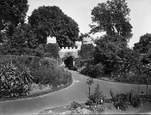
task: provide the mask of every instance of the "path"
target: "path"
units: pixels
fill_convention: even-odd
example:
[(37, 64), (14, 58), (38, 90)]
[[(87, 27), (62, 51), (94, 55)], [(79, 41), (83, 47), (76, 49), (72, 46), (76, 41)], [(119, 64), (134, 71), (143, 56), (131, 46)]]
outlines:
[[(72, 71), (73, 81), (74, 81), (72, 85), (60, 91), (55, 92), (41, 96), (27, 99), (13, 100), (12, 101), (0, 102), (0, 115), (36, 115), (41, 111), (48, 108), (65, 105), (69, 104), (74, 101), (79, 102), (87, 100), (87, 96), (86, 93), (88, 90), (88, 85), (86, 85), (86, 83), (87, 77), (83, 75), (78, 74), (78, 72)], [(98, 80), (94, 80), (95, 84), (91, 85), (93, 90), (97, 83), (98, 85), (99, 83), (101, 90), (102, 90), (104, 95), (108, 97), (110, 96), (109, 91), (111, 88), (113, 91), (120, 92), (127, 92), (131, 90), (132, 89), (136, 91), (137, 91), (138, 86), (136, 85), (124, 84)], [(145, 91), (145, 87), (143, 84), (140, 89)], [(150, 87), (151, 89), (151, 86)]]

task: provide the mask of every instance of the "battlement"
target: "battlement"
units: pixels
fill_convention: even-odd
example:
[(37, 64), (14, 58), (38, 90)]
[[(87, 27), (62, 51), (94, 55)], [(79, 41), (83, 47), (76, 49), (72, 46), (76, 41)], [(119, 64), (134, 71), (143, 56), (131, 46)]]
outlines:
[(66, 48), (62, 47), (60, 50), (60, 52), (76, 52), (81, 49), (79, 48), (81, 47), (74, 48), (76, 47), (64, 47)]
[(60, 49), (59, 54), (61, 58), (65, 55), (66, 52), (72, 52), (75, 57), (77, 58), (78, 56), (78, 50), (80, 50), (80, 47), (74, 48), (76, 47), (65, 47), (64, 49), (64, 47)]

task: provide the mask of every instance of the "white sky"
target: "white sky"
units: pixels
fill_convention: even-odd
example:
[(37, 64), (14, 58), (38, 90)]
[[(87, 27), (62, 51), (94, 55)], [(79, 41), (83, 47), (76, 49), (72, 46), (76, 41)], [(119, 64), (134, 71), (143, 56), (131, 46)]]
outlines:
[[(27, 15), (28, 16), (30, 16), (33, 10), (38, 8), (40, 6), (44, 6), (42, 5), (48, 6), (52, 6), (54, 5), (60, 7), (60, 8), (63, 12), (69, 16), (77, 22), (79, 26), (80, 32), (85, 33), (90, 31), (89, 23), (90, 24), (92, 24), (91, 17), (91, 10), (99, 3), (105, 2), (107, 0), (28, 0), (29, 8)], [(129, 46), (132, 47), (134, 43), (139, 41), (140, 36), (141, 36), (147, 33), (151, 33), (151, 0), (127, 0), (128, 6), (131, 10), (130, 15), (131, 20), (130, 22), (133, 27), (132, 31), (133, 35), (132, 39), (130, 41)]]

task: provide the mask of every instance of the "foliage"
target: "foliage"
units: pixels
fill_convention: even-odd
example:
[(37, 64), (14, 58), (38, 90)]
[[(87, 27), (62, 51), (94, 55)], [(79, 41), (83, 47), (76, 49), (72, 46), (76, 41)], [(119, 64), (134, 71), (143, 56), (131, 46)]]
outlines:
[(58, 86), (56, 85), (67, 84), (69, 81), (70, 83), (71, 75), (68, 71), (65, 71), (65, 69), (61, 67), (60, 68), (56, 60), (52, 58), (44, 57), (46, 58), (44, 58), (39, 61), (40, 65), (38, 69), (32, 72), (33, 77), (34, 75), (35, 81), (38, 85), (39, 83), (42, 84), (48, 84), (53, 86), (54, 87)]
[(75, 69), (76, 70), (77, 70), (89, 64), (93, 64), (93, 59), (81, 59), (81, 57), (79, 57), (75, 59), (75, 65), (74, 63)]
[(29, 22), (34, 29), (37, 34), (38, 39), (39, 43), (46, 44), (47, 40), (46, 38), (49, 36), (53, 36), (56, 37), (57, 42), (59, 45), (59, 47), (68, 46), (72, 46), (77, 39), (78, 39), (78, 35), (79, 31), (78, 24), (71, 18), (64, 14), (60, 8), (56, 6), (42, 6), (37, 9), (35, 9), (32, 13), (32, 15), (28, 18)]
[(108, 1), (104, 3), (100, 3), (95, 7), (93, 9), (91, 13), (92, 15), (92, 20), (95, 24), (96, 25), (91, 25), (91, 32), (94, 33), (104, 31), (108, 34), (106, 35), (119, 35), (124, 37), (126, 41), (132, 36), (131, 32), (132, 27), (130, 23), (129, 22), (130, 20), (129, 15), (130, 9), (129, 9), (125, 0), (108, 0)]
[(102, 91), (100, 91), (100, 88), (98, 84), (97, 85), (95, 89), (93, 94), (92, 92), (90, 96), (88, 96), (88, 102), (87, 100), (86, 105), (92, 106), (102, 104), (104, 103), (105, 97), (102, 93)]
[(44, 68), (49, 68), (54, 69), (57, 65), (57, 61), (55, 59), (47, 57), (42, 58), (40, 61), (39, 61), (41, 66), (46, 67)]
[(103, 65), (100, 63), (96, 65), (92, 65), (90, 64), (86, 66), (86, 67), (82, 69), (80, 73), (85, 75), (89, 75), (90, 77), (95, 78), (102, 74), (103, 74), (104, 71), (103, 70), (104, 66), (103, 68)]
[(86, 83), (89, 85), (89, 96), (88, 94), (89, 98), (91, 94), (91, 85), (94, 83), (93, 78), (88, 78)]
[(80, 57), (83, 59), (88, 59), (92, 57), (92, 55), (91, 55), (93, 51), (94, 47), (92, 44), (82, 44), (81, 49), (79, 53)]
[(128, 101), (129, 101), (131, 106), (135, 107), (139, 107), (141, 105), (141, 101), (139, 96), (137, 95), (132, 91), (128, 93)]
[(82, 107), (81, 106), (80, 104), (76, 102), (72, 102), (70, 106), (70, 110), (74, 110), (78, 108), (78, 107)]
[(28, 85), (29, 81), (28, 83), (27, 79), (33, 76), (28, 77), (27, 74), (28, 74), (29, 75), (30, 73), (26, 71), (23, 71), (14, 66), (12, 63), (8, 62), (4, 62), (0, 64), (1, 68), (0, 66), (0, 77), (1, 85), (0, 83), (1, 87), (0, 91), (1, 93), (0, 98), (3, 98), (16, 97), (24, 95), (28, 95), (29, 88)]
[(119, 58), (115, 66), (116, 67), (116, 71), (113, 71), (112, 73), (112, 77), (120, 76), (122, 78), (126, 79), (130, 77), (131, 77), (130, 73), (134, 73), (134, 75), (137, 75), (141, 73), (137, 71), (139, 70), (137, 69), (140, 69), (139, 56), (139, 54), (133, 50), (128, 48), (123, 48), (122, 50), (118, 51), (117, 55), (118, 55)]
[(128, 105), (126, 104), (127, 98), (128, 97), (124, 94), (116, 94), (116, 96), (112, 90), (110, 90), (110, 94), (114, 105), (116, 108), (116, 109), (120, 109), (124, 111), (128, 108)]
[(34, 51), (34, 50), (38, 45), (37, 40), (36, 42), (36, 37), (32, 30), (30, 25), (26, 24), (21, 24), (23, 25), (18, 25), (14, 30), (14, 32), (12, 36), (7, 39), (8, 41), (6, 43), (4, 42), (3, 46), (5, 50), (4, 49), (3, 54), (21, 55), (28, 55), (26, 54), (31, 55)]
[(55, 67), (54, 69), (48, 68), (46, 68), (42, 66), (41, 65), (37, 71), (33, 73), (35, 77), (37, 85), (39, 83), (45, 85), (43, 84), (48, 84), (54, 87), (58, 87), (57, 86), (62, 84), (64, 85), (66, 84), (70, 81), (71, 77), (71, 74), (68, 72), (67, 72), (63, 69), (59, 67)]
[(0, 3), (0, 12), (1, 16), (0, 21), (0, 30), (6, 30), (8, 31), (8, 35), (11, 36), (13, 33), (14, 28), (17, 27), (18, 24), (23, 24), (25, 20), (26, 13), (28, 10), (28, 1), (26, 0), (1, 0)]
[(134, 44), (133, 50), (134, 49), (136, 52), (137, 50), (140, 54), (144, 53), (146, 54), (150, 51), (151, 45), (151, 34), (147, 33), (145, 35), (141, 36), (139, 42)]
[(59, 57), (59, 47), (57, 43), (56, 44), (48, 43), (50, 44), (46, 44), (45, 47), (45, 51), (48, 52), (56, 59)]
[(132, 91), (127, 93), (128, 94), (122, 94), (124, 93), (119, 94), (115, 94), (110, 88), (110, 94), (115, 107), (117, 108), (115, 109), (120, 109), (125, 111), (128, 107), (129, 104), (134, 107), (139, 107), (141, 105), (141, 101), (139, 96)]
[(38, 57), (42, 57), (40, 58), (45, 57), (50, 57), (51, 59), (52, 55), (50, 52), (46, 52), (45, 47), (43, 44), (39, 44), (34, 50), (33, 54), (31, 54)]
[(6, 56), (0, 55), (1, 59), (0, 60), (0, 88), (1, 88), (0, 98), (5, 98), (16, 97), (21, 96), (28, 95), (30, 88), (31, 84), (34, 83), (42, 85), (44, 84), (48, 84), (54, 87), (56, 87), (59, 85), (63, 85), (67, 84), (72, 81), (71, 73), (70, 73), (63, 68), (62, 68), (57, 65), (57, 60), (46, 57), (48, 58), (41, 59), (38, 57), (33, 56), (29, 56), (25, 55), (26, 56), (5, 55)]
[(111, 72), (116, 70), (116, 68), (117, 70), (116, 65), (120, 58), (118, 55), (118, 52), (125, 48), (126, 48), (126, 42), (122, 41), (122, 37), (120, 36), (105, 36), (101, 37), (100, 39), (98, 39), (95, 41), (96, 45), (93, 55), (95, 64), (100, 63), (102, 63), (104, 65), (105, 69), (104, 68), (104, 73), (111, 73)]
[(83, 41), (84, 43), (84, 38), (89, 37), (90, 37), (88, 33), (82, 34), (84, 33), (81, 33), (78, 40), (82, 42), (82, 46), (84, 44)]

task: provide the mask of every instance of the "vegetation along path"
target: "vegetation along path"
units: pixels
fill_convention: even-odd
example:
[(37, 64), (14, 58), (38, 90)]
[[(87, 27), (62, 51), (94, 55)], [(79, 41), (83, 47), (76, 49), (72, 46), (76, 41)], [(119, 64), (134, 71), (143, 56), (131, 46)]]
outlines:
[[(77, 72), (73, 71), (69, 71), (72, 73), (73, 79), (73, 84), (70, 86), (62, 90), (58, 91), (52, 93), (37, 97), (27, 98), (29, 99), (12, 100), (1, 102), (0, 103), (0, 115), (36, 115), (41, 111), (45, 109), (54, 107), (59, 106), (67, 105), (72, 103), (74, 101), (78, 102), (82, 102), (87, 100), (87, 96), (86, 92), (88, 92), (88, 85), (86, 84), (87, 78), (86, 76), (82, 75)], [(111, 82), (99, 80), (94, 79), (94, 84), (92, 84), (92, 89), (93, 91), (96, 86), (96, 84), (98, 84), (100, 85), (100, 89), (104, 92), (103, 93), (106, 97), (110, 97), (109, 91), (111, 89), (116, 92), (120, 93), (121, 92), (127, 92), (133, 90), (137, 92), (138, 86), (137, 84), (127, 84)], [(143, 91), (145, 91), (145, 85), (141, 85), (140, 88), (140, 92)], [(151, 89), (151, 86), (149, 86), (150, 87)]]

